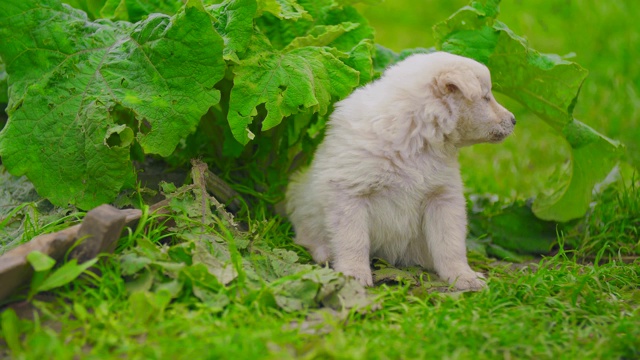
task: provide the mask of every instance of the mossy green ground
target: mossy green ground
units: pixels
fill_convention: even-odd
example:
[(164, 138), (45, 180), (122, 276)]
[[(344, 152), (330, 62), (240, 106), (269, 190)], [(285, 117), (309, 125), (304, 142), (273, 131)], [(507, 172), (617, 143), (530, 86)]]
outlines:
[[(472, 265), (489, 273), (488, 290), (475, 293), (453, 294), (424, 291), (407, 285), (383, 285), (371, 290), (380, 308), (338, 315), (311, 310), (289, 313), (238, 297), (221, 312), (197, 302), (163, 302), (150, 295), (146, 298), (128, 296), (115, 254), (105, 260), (100, 277), (89, 277), (53, 291), (54, 301), (34, 301), (41, 312), (33, 321), (13, 319), (10, 312), (3, 313), (0, 356), (31, 359), (112, 358), (143, 359), (254, 359), (258, 358), (349, 359), (493, 358), (628, 359), (640, 357), (640, 263), (632, 257), (639, 254), (640, 192), (628, 177), (598, 197), (592, 214), (568, 234), (559, 234), (560, 245), (570, 241), (578, 249), (548, 257), (538, 264), (516, 269), (471, 253)], [(640, 68), (636, 66), (640, 43), (636, 16), (640, 11), (640, 2), (618, 0), (614, 1), (581, 0), (569, 2), (503, 2), (500, 19), (517, 33), (526, 36), (535, 48), (543, 52), (563, 54), (575, 52), (575, 60), (591, 72), (576, 106), (576, 117), (602, 133), (626, 143), (629, 163), (640, 165)], [(494, 193), (505, 199), (528, 198), (546, 187), (548, 178), (570, 155), (563, 141), (547, 129), (546, 125), (517, 105), (504, 101), (519, 119), (516, 133), (501, 145), (482, 145), (463, 150), (461, 158), (468, 193)], [(431, 26), (465, 4), (466, 0), (419, 2), (404, 0), (388, 1), (380, 5), (361, 9), (377, 30), (377, 41), (393, 49), (433, 45)], [(298, 251), (304, 260), (304, 252), (291, 243), (290, 225), (279, 219), (266, 226), (269, 215), (254, 211), (252, 223), (259, 229), (259, 241)], [(608, 260), (596, 267), (582, 261), (586, 258), (600, 259)], [(145, 235), (152, 241), (160, 240), (154, 231)], [(133, 244), (136, 239), (124, 238), (122, 244)], [(625, 264), (618, 255), (627, 255)]]

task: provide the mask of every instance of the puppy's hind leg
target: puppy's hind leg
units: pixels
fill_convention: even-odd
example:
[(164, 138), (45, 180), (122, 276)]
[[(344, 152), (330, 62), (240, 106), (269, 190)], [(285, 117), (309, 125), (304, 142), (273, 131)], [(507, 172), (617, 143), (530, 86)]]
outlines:
[(342, 196), (335, 196), (333, 203), (327, 210), (327, 228), (330, 234), (330, 242), (333, 258), (333, 268), (345, 275), (355, 277), (363, 286), (372, 286), (373, 282), (371, 269), (369, 264), (370, 254), (370, 245), (368, 219), (368, 212), (365, 200), (346, 198)]
[(429, 251), (435, 271), (443, 278), (460, 290), (478, 290), (485, 287), (482, 274), (474, 272), (468, 264), (466, 253), (466, 214), (465, 201), (462, 193), (445, 192), (432, 197), (426, 207), (423, 225)]

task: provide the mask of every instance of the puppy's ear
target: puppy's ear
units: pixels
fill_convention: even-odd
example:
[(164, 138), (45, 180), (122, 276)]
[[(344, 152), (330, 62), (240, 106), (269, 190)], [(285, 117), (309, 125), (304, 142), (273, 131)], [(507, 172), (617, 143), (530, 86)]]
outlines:
[(456, 92), (460, 92), (467, 99), (472, 100), (481, 97), (482, 93), (480, 82), (476, 75), (472, 71), (465, 69), (448, 69), (443, 71), (435, 77), (435, 84), (440, 93), (444, 95)]

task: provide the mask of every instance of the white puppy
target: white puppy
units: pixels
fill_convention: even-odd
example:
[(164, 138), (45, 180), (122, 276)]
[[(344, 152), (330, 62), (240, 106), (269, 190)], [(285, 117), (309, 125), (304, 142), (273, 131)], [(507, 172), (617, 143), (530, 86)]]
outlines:
[(513, 131), (515, 120), (514, 115), (496, 102), (491, 92), (490, 73), (484, 65), (470, 59), (441, 52), (411, 56), (388, 69), (380, 79), (358, 90), (337, 104), (329, 122), (325, 138), (308, 170), (294, 175), (287, 190), (286, 209), (296, 231), (295, 242), (308, 248), (317, 263), (330, 262), (335, 270), (354, 277), (365, 285), (373, 285), (369, 257), (379, 257), (400, 266), (418, 265), (436, 272), (459, 289), (479, 289), (485, 286), (482, 274), (474, 272), (467, 263), (465, 240), (467, 231), (466, 208), (458, 161), (458, 148), (482, 142), (500, 142)]

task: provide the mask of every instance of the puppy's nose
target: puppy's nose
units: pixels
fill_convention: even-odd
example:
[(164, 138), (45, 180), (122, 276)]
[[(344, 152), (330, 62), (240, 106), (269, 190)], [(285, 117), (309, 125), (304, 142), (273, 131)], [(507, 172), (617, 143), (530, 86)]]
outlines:
[(516, 125), (516, 120), (514, 116), (512, 116), (511, 119), (512, 124), (515, 125)]

